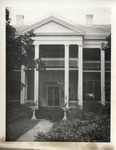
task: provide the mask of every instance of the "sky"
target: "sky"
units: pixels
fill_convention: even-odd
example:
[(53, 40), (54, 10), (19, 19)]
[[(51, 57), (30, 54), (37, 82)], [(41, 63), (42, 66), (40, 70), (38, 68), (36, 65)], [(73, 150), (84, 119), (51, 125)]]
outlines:
[(16, 24), (16, 15), (24, 15), (24, 25), (28, 25), (45, 18), (51, 15), (54, 15), (61, 18), (62, 19), (64, 19), (76, 25), (77, 24), (86, 24), (86, 17), (85, 19), (86, 14), (92, 14), (94, 15), (93, 20), (93, 24), (111, 24), (111, 12), (110, 8), (102, 7), (81, 7), (73, 5), (73, 6), (66, 5), (54, 6), (50, 6), (44, 5), (46, 6), (32, 7), (8, 7), (10, 12), (11, 24), (14, 25)]

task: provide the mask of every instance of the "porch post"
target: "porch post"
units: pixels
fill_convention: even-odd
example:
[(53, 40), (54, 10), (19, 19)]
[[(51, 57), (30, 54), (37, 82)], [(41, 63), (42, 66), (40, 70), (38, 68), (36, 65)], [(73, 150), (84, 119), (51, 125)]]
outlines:
[(27, 72), (25, 70), (25, 100), (27, 100)]
[(101, 103), (104, 107), (105, 105), (105, 52), (102, 48), (101, 46)]
[(78, 50), (78, 103), (82, 110), (83, 106), (83, 50), (82, 45), (79, 45)]
[[(25, 85), (25, 74), (24, 65), (22, 65), (21, 68), (21, 83)], [(24, 104), (25, 94), (25, 88), (24, 86), (21, 90), (20, 100), (20, 104)]]
[(65, 45), (65, 103), (67, 103), (67, 105), (65, 106), (69, 107), (69, 45)]
[[(39, 91), (39, 70), (38, 72), (35, 68), (34, 73), (34, 102), (37, 102), (37, 106), (38, 106), (38, 102), (36, 101), (38, 101)], [(39, 57), (39, 45), (35, 45), (35, 59), (38, 59)]]

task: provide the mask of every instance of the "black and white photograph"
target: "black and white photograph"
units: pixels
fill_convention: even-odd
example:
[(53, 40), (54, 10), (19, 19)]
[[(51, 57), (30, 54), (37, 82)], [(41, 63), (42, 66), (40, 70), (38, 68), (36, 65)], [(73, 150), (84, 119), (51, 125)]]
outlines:
[(115, 150), (116, 136), (115, 137), (116, 129), (115, 121), (116, 122), (116, 91), (115, 87), (116, 83), (116, 62), (115, 58), (116, 54), (116, 3), (112, 0), (106, 0), (102, 1), (98, 0), (93, 1), (91, 0), (35, 0), (19, 0), (5, 1), (1, 0), (0, 4), (0, 87), (0, 149), (22, 149), (61, 150)]
[(5, 8), (6, 34), (6, 141), (29, 142), (111, 142), (111, 123), (110, 125), (111, 117), (111, 9), (106, 7), (59, 7), (13, 7), (8, 6)]

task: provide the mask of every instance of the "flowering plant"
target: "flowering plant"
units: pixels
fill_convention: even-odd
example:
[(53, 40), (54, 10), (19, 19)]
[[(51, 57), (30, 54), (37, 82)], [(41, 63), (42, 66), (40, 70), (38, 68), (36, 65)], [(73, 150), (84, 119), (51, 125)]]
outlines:
[(38, 102), (38, 99), (36, 102), (32, 101), (26, 103), (27, 106), (31, 108), (32, 107), (37, 107), (38, 105), (37, 106)]

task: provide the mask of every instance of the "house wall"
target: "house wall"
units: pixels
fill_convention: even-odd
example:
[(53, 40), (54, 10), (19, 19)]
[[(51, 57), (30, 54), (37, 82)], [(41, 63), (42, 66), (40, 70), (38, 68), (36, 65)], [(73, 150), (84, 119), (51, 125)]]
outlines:
[(99, 101), (101, 100), (101, 88), (100, 81), (101, 83), (100, 78), (100, 72), (84, 72), (83, 75), (83, 80), (84, 78), (83, 85), (83, 100), (85, 101), (89, 101), (91, 100), (94, 101), (92, 100)]
[(33, 100), (34, 98), (34, 71), (30, 70), (31, 71), (26, 71), (26, 78), (27, 82), (26, 80), (27, 84), (26, 82), (27, 94), (27, 100)]
[(86, 60), (91, 61), (96, 61), (100, 60), (100, 49), (96, 48), (84, 48), (83, 51), (83, 60), (85, 60), (88, 61)]
[(100, 72), (84, 72), (83, 75), (83, 80), (100, 80)]
[(77, 90), (78, 92), (77, 86), (78, 88), (77, 84), (78, 86), (78, 71), (70, 71), (69, 74), (69, 97), (70, 101), (73, 100), (77, 100), (77, 92), (78, 94)]
[[(48, 106), (48, 94), (47, 96), (48, 93), (47, 88), (46, 89), (46, 96), (44, 98), (43, 94), (44, 96), (44, 90), (42, 90), (46, 88), (45, 87), (46, 87), (49, 85), (57, 84), (58, 82), (62, 83), (63, 88), (64, 86), (64, 71), (59, 71), (61, 70), (57, 71), (50, 71), (46, 70), (42, 72), (40, 72), (40, 79), (39, 77), (40, 83), (40, 87), (39, 85), (40, 92), (39, 90), (40, 97), (40, 101), (42, 106)], [(61, 105), (63, 99), (61, 99), (60, 102)]]
[[(44, 88), (48, 86), (47, 84), (49, 81), (49, 86), (51, 81), (51, 85), (54, 84), (56, 84), (56, 82), (60, 82), (63, 84), (61, 85), (64, 89), (64, 71), (58, 70), (60, 71), (51, 71), (45, 70), (47, 71), (40, 72), (40, 88), (39, 86), (40, 92), (39, 90), (40, 95), (40, 99), (42, 106), (48, 106), (48, 96), (47, 94), (44, 98), (44, 90), (46, 90), (46, 95), (48, 91), (47, 92), (47, 87), (46, 89)], [(78, 71), (70, 71), (69, 76), (69, 94), (70, 100), (77, 100), (77, 87)], [(60, 102), (61, 106), (63, 104), (64, 96), (62, 96), (62, 94), (65, 94), (61, 92), (60, 90), (61, 94), (61, 98)]]

